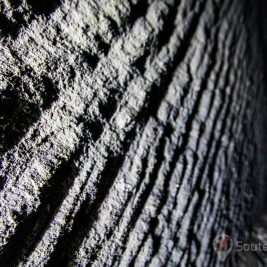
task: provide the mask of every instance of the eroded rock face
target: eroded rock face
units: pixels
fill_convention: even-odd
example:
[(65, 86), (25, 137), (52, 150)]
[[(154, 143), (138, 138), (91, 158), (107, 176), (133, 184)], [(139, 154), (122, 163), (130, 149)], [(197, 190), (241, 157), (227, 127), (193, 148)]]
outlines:
[(215, 266), (220, 264), (212, 249), (213, 238), (219, 233), (226, 232), (236, 237), (245, 229), (245, 218), (250, 212), (252, 200), (255, 196), (252, 186), (258, 187), (263, 176), (259, 169), (264, 159), (262, 136), (265, 123), (265, 99), (262, 72), (255, 50), (255, 10), (251, 7), (251, 16), (246, 16), (248, 8), (242, 1), (222, 0), (120, 0), (68, 0), (62, 1), (6, 0), (1, 2), (0, 27), (1, 34), (0, 47), (0, 159), (1, 163), (0, 220), (0, 266), (42, 266), (46, 265), (65, 266), (129, 266)]

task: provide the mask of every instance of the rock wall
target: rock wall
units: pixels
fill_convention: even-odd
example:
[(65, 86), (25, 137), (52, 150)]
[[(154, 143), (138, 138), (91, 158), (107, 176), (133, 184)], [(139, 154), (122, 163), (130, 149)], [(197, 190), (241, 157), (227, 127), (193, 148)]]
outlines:
[(0, 266), (216, 266), (220, 264), (213, 251), (212, 242), (216, 235), (226, 231), (237, 237), (245, 230), (246, 220), (250, 213), (260, 180), (259, 167), (263, 160), (263, 138), (266, 102), (261, 66), (255, 52), (255, 15), (244, 0), (69, 0), (62, 1), (20, 0), (3, 0), (0, 4), (0, 162)]

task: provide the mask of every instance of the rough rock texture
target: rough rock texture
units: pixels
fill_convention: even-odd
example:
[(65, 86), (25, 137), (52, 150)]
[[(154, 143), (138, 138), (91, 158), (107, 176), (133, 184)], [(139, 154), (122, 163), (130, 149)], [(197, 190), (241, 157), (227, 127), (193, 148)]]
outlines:
[(255, 26), (256, 10), (250, 2), (234, 0), (49, 0), (2, 0), (0, 4), (0, 125), (0, 159), (1, 163), (0, 200), (0, 266), (218, 266), (219, 262), (212, 250), (213, 237), (225, 231), (236, 237), (245, 230), (246, 220), (250, 213), (255, 193), (264, 176), (259, 167), (263, 162), (263, 135), (266, 103), (260, 62), (257, 56)]

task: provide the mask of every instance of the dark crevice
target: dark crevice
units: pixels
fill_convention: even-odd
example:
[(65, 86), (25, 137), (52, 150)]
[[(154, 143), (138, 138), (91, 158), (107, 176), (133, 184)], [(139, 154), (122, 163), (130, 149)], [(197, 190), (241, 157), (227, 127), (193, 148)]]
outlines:
[(70, 66), (69, 74), (70, 80), (74, 80), (76, 76), (76, 72), (73, 66)]
[(111, 95), (108, 96), (104, 104), (103, 102), (99, 103), (99, 112), (103, 118), (104, 120), (108, 121), (110, 120), (112, 116), (115, 112), (118, 107), (119, 103), (119, 99), (121, 95), (121, 93), (118, 93), (120, 94), (115, 96), (115, 97)]
[(82, 57), (85, 62), (93, 69), (95, 69), (99, 61), (99, 57), (95, 54), (90, 54), (89, 52), (85, 51), (82, 53)]
[(141, 57), (137, 58), (138, 59), (134, 62), (133, 67), (137, 68), (137, 70), (141, 73), (139, 74), (144, 74), (145, 70), (146, 70), (145, 66), (147, 59), (151, 52), (149, 49), (146, 49), (144, 53)]
[(125, 24), (129, 25), (129, 27), (133, 27), (131, 26), (139, 19), (137, 18), (143, 17), (147, 10), (149, 6), (148, 0), (139, 0), (136, 4), (132, 4), (130, 8), (131, 11), (128, 18), (125, 22)]
[(14, 22), (7, 18), (4, 14), (0, 13), (0, 31), (3, 36), (6, 37), (9, 35), (15, 36), (19, 28), (18, 24)]
[(15, 20), (18, 28), (18, 25), (22, 25), (24, 22), (24, 18), (23, 13), (22, 13), (18, 11), (13, 11), (13, 12), (12, 16)]
[(11, 5), (13, 8), (17, 8), (18, 7), (22, 4), (22, 0), (8, 0), (8, 1)]
[(106, 56), (108, 53), (110, 49), (110, 44), (106, 43), (101, 37), (100, 35), (96, 35), (95, 38), (95, 39), (97, 43), (98, 50), (104, 54)]
[(53, 102), (57, 101), (58, 97), (58, 93), (59, 91), (58, 89), (49, 77), (43, 75), (42, 80), (44, 86), (44, 90), (42, 93), (43, 105), (43, 109), (47, 109), (50, 108)]
[(104, 124), (103, 121), (99, 120), (94, 120), (96, 121), (90, 121), (83, 123), (83, 130), (86, 135), (91, 137), (93, 142), (96, 142), (98, 138), (99, 138), (102, 133), (104, 128)]
[(114, 33), (114, 36), (118, 36), (120, 31), (119, 28), (119, 27), (116, 21), (111, 17), (107, 17), (107, 19), (110, 25), (111, 31), (110, 29), (111, 33)]
[(161, 29), (160, 33), (157, 39), (158, 41), (157, 47), (161, 48), (168, 44), (169, 40), (170, 37), (175, 30), (176, 30), (177, 26), (175, 22), (177, 14), (177, 8), (179, 4), (180, 0), (177, 0), (176, 3), (175, 7), (167, 5), (168, 9), (170, 10), (167, 17), (166, 16), (166, 21), (163, 26), (163, 29)]
[(48, 15), (51, 13), (60, 5), (61, 1), (61, 0), (26, 0), (28, 4), (32, 7), (33, 12), (34, 12), (37, 14), (41, 14)]

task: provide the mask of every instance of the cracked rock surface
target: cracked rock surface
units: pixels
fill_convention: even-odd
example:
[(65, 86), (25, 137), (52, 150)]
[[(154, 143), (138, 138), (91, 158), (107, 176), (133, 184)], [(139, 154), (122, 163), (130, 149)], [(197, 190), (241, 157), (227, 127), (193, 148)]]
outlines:
[(212, 244), (214, 237), (222, 232), (228, 232), (237, 238), (245, 229), (246, 219), (251, 212), (253, 200), (257, 198), (254, 188), (260, 187), (263, 175), (258, 168), (264, 161), (263, 157), (266, 101), (260, 60), (256, 51), (256, 10), (249, 1), (228, 0), (49, 0), (2, 0), (0, 4), (0, 189), (0, 266), (202, 266), (219, 266), (219, 261), (213, 251)]

